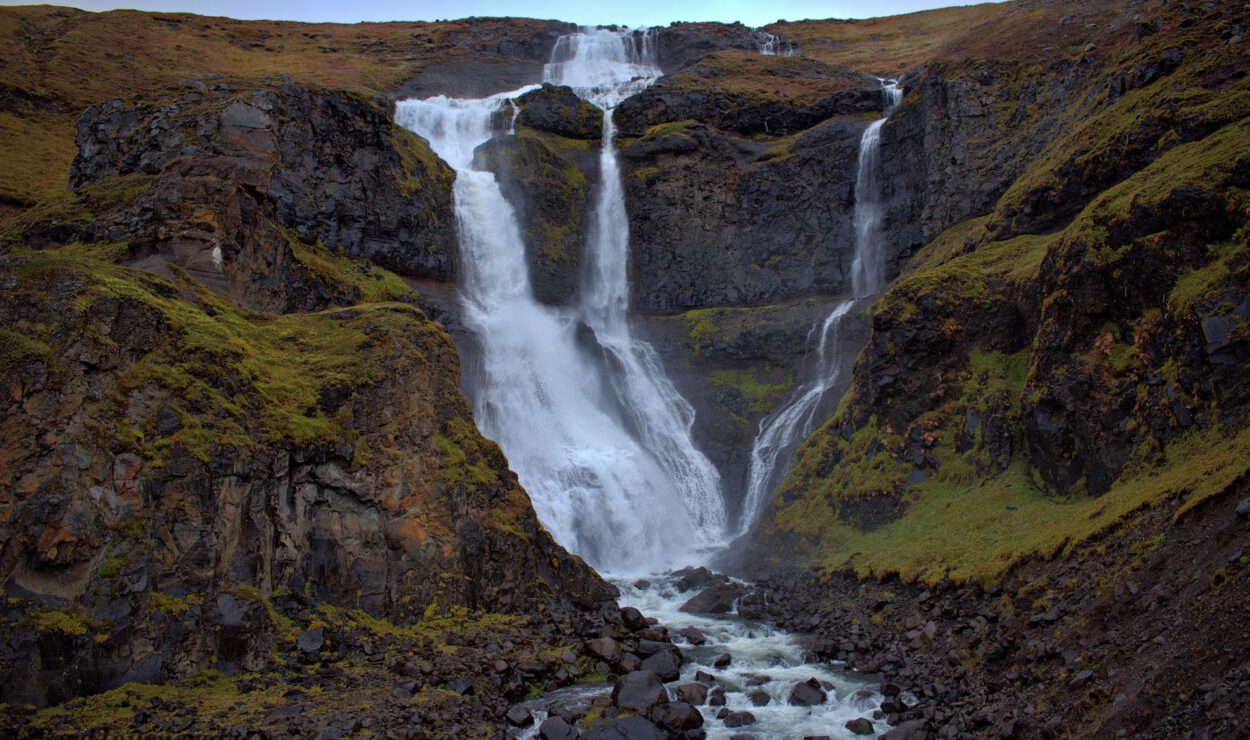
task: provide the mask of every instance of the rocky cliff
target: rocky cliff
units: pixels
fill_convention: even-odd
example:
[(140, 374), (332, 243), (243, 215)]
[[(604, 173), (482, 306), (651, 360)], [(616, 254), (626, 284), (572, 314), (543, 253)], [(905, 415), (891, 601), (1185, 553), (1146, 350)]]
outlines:
[[(770, 543), (788, 543), (790, 553), (873, 572), (894, 571), (913, 577), (991, 578), (1024, 555), (1053, 550), (1101, 531), (1135, 508), (1182, 494), (1195, 503), (1230, 486), (1245, 471), (1244, 296), (1246, 125), (1245, 59), (1235, 30), (1245, 26), (1244, 9), (1129, 6), (1076, 50), (1076, 59), (1039, 67), (1027, 47), (997, 62), (935, 63), (909, 82), (905, 103), (885, 127), (886, 168), (924, 174), (923, 178), (895, 176), (896, 192), (926, 193), (897, 198), (894, 209), (909, 205), (908, 220), (891, 230), (901, 241), (926, 241), (876, 307), (868, 345), (856, 364), (854, 386), (838, 414), (806, 444), (761, 526)], [(972, 152), (963, 128), (987, 138), (1006, 125), (999, 145)], [(985, 192), (939, 186), (965, 172)], [(1057, 39), (1073, 20), (1054, 8)], [(1002, 88), (1017, 90), (1017, 102), (1004, 107)], [(908, 151), (907, 141), (924, 142), (923, 150)]]
[[(156, 103), (108, 103), (83, 114), (73, 190), (8, 224), (3, 233), (3, 495), (4, 702), (43, 705), (137, 681), (166, 681), (211, 668), (214, 676), (253, 673), (267, 686), (323, 650), (358, 650), (362, 639), (393, 652), (413, 640), (453, 640), (496, 618), (506, 634), (514, 615), (542, 614), (530, 639), (495, 651), (504, 664), (477, 692), (491, 713), (491, 695), (519, 690), (549, 669), (544, 663), (522, 675), (510, 663), (558, 644), (612, 598), (613, 590), (549, 538), (497, 446), (481, 437), (458, 385), (457, 351), (446, 333), (419, 310), (420, 299), (399, 277), (360, 257), (421, 274), (441, 275), (455, 261), (447, 231), (450, 175), (417, 138), (391, 125), (385, 105), (349, 94), (287, 84), (242, 94), (171, 93)], [(420, 686), (476, 679), (461, 661), (412, 673)], [(352, 661), (330, 679), (381, 681), (377, 696), (389, 696), (390, 684)]]

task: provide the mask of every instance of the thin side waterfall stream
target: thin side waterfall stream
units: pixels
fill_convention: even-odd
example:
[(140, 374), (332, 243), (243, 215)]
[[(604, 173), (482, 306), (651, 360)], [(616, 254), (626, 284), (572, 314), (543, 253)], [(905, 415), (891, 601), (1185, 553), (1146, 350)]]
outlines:
[(797, 389), (786, 403), (762, 421), (750, 454), (746, 494), (737, 533), (740, 537), (748, 532), (766, 499), (780, 483), (798, 444), (812, 433), (817, 422), (816, 412), (825, 396), (838, 382), (842, 370), (840, 332), (844, 320), (858, 302), (879, 292), (885, 285), (884, 247), (881, 232), (882, 211), (880, 173), (880, 129), (901, 100), (902, 91), (895, 81), (882, 80), (885, 104), (883, 117), (870, 124), (862, 134), (857, 162), (854, 213), (853, 217), (854, 241), (851, 271), (852, 296), (837, 305), (820, 325), (815, 350), (817, 365), (812, 380)]

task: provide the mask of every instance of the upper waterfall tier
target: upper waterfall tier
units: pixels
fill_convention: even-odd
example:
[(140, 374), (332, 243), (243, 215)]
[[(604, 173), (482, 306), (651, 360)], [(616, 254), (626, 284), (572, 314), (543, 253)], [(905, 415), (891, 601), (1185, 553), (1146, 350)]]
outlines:
[(726, 516), (716, 469), (695, 447), (691, 435), (694, 411), (669, 382), (653, 349), (631, 335), (628, 319), (628, 226), (610, 116), (613, 105), (659, 78), (646, 32), (589, 31), (561, 38), (546, 69), (547, 82), (567, 85), (606, 111), (593, 230), (586, 251), (589, 262), (581, 305), (565, 309), (545, 306), (535, 301), (516, 214), (493, 174), (475, 168), (476, 149), (506, 128), (511, 99), (529, 89), (478, 100), (436, 99), (401, 101), (396, 114), (399, 122), (427, 138), (435, 151), (456, 169), (455, 202), (465, 268), (460, 289), (466, 324), (479, 339), (482, 369), (469, 388), (480, 428), (499, 442), (529, 493), (542, 520), (560, 542), (601, 569), (619, 573), (645, 572), (686, 562), (724, 541)]

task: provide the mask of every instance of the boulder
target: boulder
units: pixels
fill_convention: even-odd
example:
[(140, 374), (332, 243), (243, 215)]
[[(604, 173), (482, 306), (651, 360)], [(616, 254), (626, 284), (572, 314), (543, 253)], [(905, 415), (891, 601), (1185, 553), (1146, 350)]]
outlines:
[(533, 724), (533, 717), (530, 711), (524, 707), (520, 706), (512, 706), (505, 715), (506, 720), (512, 725), (518, 727), (525, 727)]
[(577, 96), (570, 87), (544, 83), (542, 87), (525, 94), (515, 100), (520, 109), (516, 119), (517, 124), (556, 134), (567, 138), (598, 141), (602, 138), (603, 111)]
[(639, 632), (646, 629), (650, 626), (645, 616), (636, 608), (631, 606), (627, 606), (620, 609), (621, 618), (626, 628), (633, 632)]
[(747, 587), (740, 584), (727, 583), (713, 585), (701, 591), (696, 595), (681, 605), (680, 610), (684, 612), (693, 613), (718, 615), (732, 612), (736, 600), (747, 592)]
[(618, 641), (610, 637), (602, 637), (586, 641), (586, 647), (587, 651), (607, 662), (615, 664), (622, 658), (622, 646)]
[(846, 721), (845, 728), (853, 734), (863, 736), (870, 736), (875, 733), (875, 729), (871, 720), (862, 717)]
[(581, 736), (580, 732), (568, 722), (559, 716), (552, 716), (545, 719), (539, 728), (539, 737), (543, 740), (578, 740)]
[(700, 711), (688, 703), (679, 701), (670, 703), (662, 713), (660, 724), (670, 730), (677, 732), (684, 732), (697, 729), (703, 726), (704, 720)]
[(757, 719), (750, 711), (731, 711), (724, 717), (723, 722), (727, 728), (737, 728), (751, 725), (756, 723)]
[(827, 699), (827, 695), (820, 682), (815, 678), (811, 678), (806, 681), (796, 684), (789, 696), (789, 704), (799, 706), (813, 706), (823, 704)]
[(317, 627), (312, 629), (301, 632), (297, 638), (297, 648), (302, 652), (306, 654), (313, 654), (320, 651), (324, 643), (324, 628)]
[(669, 703), (668, 694), (660, 678), (656, 673), (647, 670), (631, 671), (616, 681), (611, 695), (612, 705), (620, 709), (646, 715), (653, 711), (656, 707), (662, 707)]
[(634, 715), (606, 721), (596, 722), (589, 732), (581, 736), (585, 740), (666, 740), (670, 736), (658, 727), (655, 723), (643, 717)]
[(675, 687), (674, 692), (678, 700), (693, 705), (702, 705), (707, 701), (708, 691), (708, 687), (700, 682), (682, 684)]
[(707, 638), (697, 627), (689, 626), (679, 630), (678, 634), (686, 640), (689, 644), (697, 646), (705, 644)]
[(679, 650), (671, 648), (654, 654), (642, 661), (642, 670), (655, 673), (664, 681), (673, 681), (680, 677), (680, 670), (683, 658)]

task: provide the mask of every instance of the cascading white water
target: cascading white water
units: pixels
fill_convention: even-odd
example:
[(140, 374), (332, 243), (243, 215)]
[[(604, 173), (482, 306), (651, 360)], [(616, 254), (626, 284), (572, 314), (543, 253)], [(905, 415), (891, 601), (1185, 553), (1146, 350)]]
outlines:
[(662, 73), (654, 59), (649, 31), (616, 32), (599, 29), (561, 38), (553, 54), (553, 62), (545, 67), (545, 82), (566, 85), (604, 111), (599, 182), (588, 254), (589, 269), (582, 302), (582, 315), (603, 348), (610, 353), (618, 370), (608, 378), (649, 451), (656, 456), (670, 480), (670, 488), (685, 504), (696, 525), (693, 534), (698, 545), (708, 547), (720, 544), (725, 536), (726, 518), (718, 471), (694, 444), (691, 433), (695, 411), (674, 388), (651, 345), (633, 336), (628, 319), (629, 292), (628, 269), (629, 226), (614, 134), (613, 111), (620, 102), (654, 82)]
[(760, 29), (755, 29), (754, 33), (757, 39), (757, 53), (766, 56), (794, 56), (797, 51), (793, 43), (782, 39), (775, 35)]
[[(697, 673), (708, 673), (725, 692), (725, 707), (734, 712), (749, 711), (756, 721), (747, 727), (730, 728), (717, 715), (721, 707), (705, 703), (698, 706), (705, 719), (702, 728), (709, 740), (726, 740), (743, 735), (757, 739), (817, 737), (826, 736), (848, 740), (858, 737), (846, 728), (846, 721), (862, 717), (873, 723), (874, 736), (889, 729), (884, 717), (872, 721), (872, 716), (884, 698), (869, 678), (848, 673), (826, 664), (808, 662), (804, 642), (792, 633), (733, 614), (718, 616), (691, 614), (679, 609), (690, 594), (679, 591), (674, 577), (660, 576), (648, 578), (645, 585), (618, 578), (621, 605), (633, 606), (668, 629), (685, 656), (680, 678), (668, 686), (697, 682)], [(552, 708), (584, 706), (609, 697), (613, 685), (609, 684), (585, 684), (560, 690), (523, 704), (536, 718), (531, 727), (516, 734), (525, 740), (539, 737), (539, 727)], [(828, 687), (829, 701), (811, 707), (790, 705), (788, 698), (795, 685), (815, 677)], [(705, 644), (691, 645), (680, 631), (692, 626), (704, 635)], [(730, 665), (716, 667), (715, 659), (726, 653), (733, 655)], [(752, 698), (751, 692), (763, 692), (770, 699), (762, 706)], [(913, 704), (916, 697), (904, 695)]]
[(795, 446), (814, 431), (815, 413), (826, 393), (836, 385), (841, 371), (839, 337), (842, 322), (858, 300), (869, 297), (881, 290), (885, 283), (884, 247), (881, 236), (880, 129), (901, 100), (902, 91), (895, 81), (882, 80), (885, 103), (883, 117), (870, 124), (862, 134), (858, 154), (853, 222), (854, 241), (851, 271), (852, 297), (838, 304), (821, 325), (816, 346), (817, 367), (812, 380), (797, 389), (786, 404), (762, 421), (750, 455), (747, 486), (738, 534), (745, 534), (752, 524), (765, 497), (775, 489), (786, 466), (777, 463), (792, 452)]
[[(556, 539), (600, 569), (618, 573), (647, 572), (689, 561), (699, 547), (718, 544), (724, 537), (725, 517), (716, 470), (690, 440), (693, 412), (664, 375), (651, 347), (633, 338), (628, 327), (627, 226), (618, 163), (612, 146), (610, 108), (660, 75), (659, 70), (648, 63), (648, 34), (597, 31), (562, 37), (545, 74), (548, 81), (568, 85), (608, 110), (594, 233), (586, 253), (592, 268), (582, 307), (570, 312), (543, 306), (534, 300), (519, 225), (493, 174), (474, 168), (474, 151), (493, 136), (510, 100), (532, 87), (479, 100), (435, 98), (399, 102), (396, 121), (428, 139), (435, 152), (457, 171), (454, 194), (464, 268), (461, 288), (465, 322), (481, 341), (483, 377), (473, 393), (476, 417), (484, 433), (499, 442), (529, 493), (541, 518)], [(579, 319), (593, 330), (599, 343), (617, 362), (605, 379), (575, 339)], [(631, 415), (632, 426), (618, 415), (618, 407)]]

